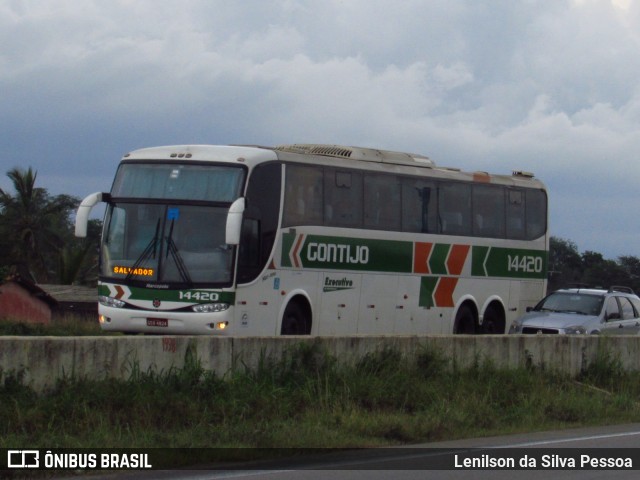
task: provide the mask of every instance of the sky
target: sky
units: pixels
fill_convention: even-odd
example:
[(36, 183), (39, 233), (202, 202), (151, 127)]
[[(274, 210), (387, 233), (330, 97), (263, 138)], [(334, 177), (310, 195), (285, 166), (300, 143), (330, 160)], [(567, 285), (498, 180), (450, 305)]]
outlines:
[(68, 194), (81, 198), (96, 191), (108, 191), (121, 155), (141, 147), (178, 144), (237, 144), (330, 143), (427, 154), (437, 165), (502, 174), (517, 170), (531, 171), (550, 189), (550, 234), (575, 243), (579, 251), (596, 251), (613, 260), (622, 255), (640, 256), (640, 19), (640, 0), (15, 0), (1, 0), (0, 5), (0, 188), (12, 191), (6, 172), (15, 167), (36, 169), (38, 185), (53, 195)]

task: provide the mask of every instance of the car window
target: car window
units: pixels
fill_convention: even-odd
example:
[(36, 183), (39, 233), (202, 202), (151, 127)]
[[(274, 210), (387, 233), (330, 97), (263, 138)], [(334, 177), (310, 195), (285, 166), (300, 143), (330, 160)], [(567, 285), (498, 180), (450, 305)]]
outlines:
[(633, 297), (629, 298), (635, 309), (635, 318), (636, 318), (640, 317), (640, 299), (635, 297)]
[(636, 318), (636, 314), (635, 314), (633, 306), (628, 298), (624, 297), (619, 297), (618, 299), (620, 303), (621, 311), (622, 315), (622, 319), (627, 320)]
[(581, 313), (587, 315), (596, 315), (600, 314), (603, 298), (602, 296), (591, 295), (587, 295), (576, 293), (554, 293), (549, 296), (540, 303), (535, 310), (542, 310), (569, 313)]
[(615, 297), (610, 297), (606, 300), (605, 309), (605, 320), (610, 321), (620, 320), (621, 317), (618, 303)]

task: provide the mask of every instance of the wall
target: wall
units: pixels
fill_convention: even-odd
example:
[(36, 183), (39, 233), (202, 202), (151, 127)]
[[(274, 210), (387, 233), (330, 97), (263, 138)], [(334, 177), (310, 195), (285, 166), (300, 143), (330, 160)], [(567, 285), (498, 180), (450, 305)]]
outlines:
[(52, 314), (50, 306), (45, 302), (38, 298), (32, 293), (15, 282), (8, 282), (0, 285), (0, 318), (8, 318), (25, 322), (34, 323), (50, 323)]
[(615, 355), (626, 370), (640, 370), (640, 336), (603, 337), (599, 336), (544, 336), (496, 335), (474, 336), (459, 335), (455, 336), (414, 336), (392, 337), (378, 336), (322, 337), (272, 337), (260, 338), (152, 336), (106, 337), (0, 337), (0, 382), (9, 374), (21, 375), (24, 382), (37, 390), (45, 389), (64, 376), (97, 379), (110, 378), (129, 378), (133, 369), (161, 372), (183, 366), (188, 351), (195, 352), (203, 368), (214, 371), (221, 376), (237, 368), (255, 368), (263, 358), (279, 359), (290, 349), (302, 342), (317, 343), (342, 362), (353, 362), (370, 352), (391, 347), (410, 357), (419, 354), (425, 348), (437, 350), (460, 366), (467, 366), (479, 361), (489, 360), (499, 367), (533, 366), (560, 371), (575, 376), (596, 359), (598, 352), (605, 350)]

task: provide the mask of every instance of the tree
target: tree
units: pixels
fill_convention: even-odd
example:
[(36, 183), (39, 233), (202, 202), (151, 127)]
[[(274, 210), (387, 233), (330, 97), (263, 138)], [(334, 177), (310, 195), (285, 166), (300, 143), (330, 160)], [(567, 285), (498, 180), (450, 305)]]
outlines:
[(98, 266), (98, 257), (99, 241), (102, 228), (102, 222), (98, 220), (89, 220), (88, 229), (86, 238), (82, 239), (73, 238), (62, 250), (59, 255), (58, 277), (57, 279), (59, 284), (70, 284), (74, 283), (89, 284), (94, 282), (97, 276)]
[(575, 285), (608, 288), (612, 286), (627, 286), (640, 293), (640, 259), (633, 256), (620, 256), (617, 261), (606, 259), (599, 252), (587, 251), (580, 254), (575, 243), (552, 236), (550, 240), (549, 263), (549, 277), (548, 290), (551, 291)]
[(35, 186), (37, 175), (30, 167), (26, 170), (15, 168), (6, 173), (14, 185), (15, 195), (0, 188), (0, 236), (2, 240), (2, 256), (0, 260), (5, 269), (28, 277), (37, 282), (46, 282), (55, 279), (62, 253), (65, 248), (74, 250), (78, 247), (72, 233), (71, 215), (79, 204), (79, 200), (68, 195), (50, 196), (46, 190)]
[(627, 271), (620, 265), (616, 262), (612, 260), (604, 259), (601, 253), (586, 251), (582, 256), (584, 271), (583, 277), (586, 283), (592, 286), (598, 286), (606, 288), (614, 285), (625, 286), (630, 286), (631, 279)]
[(583, 270), (582, 260), (575, 243), (556, 237), (551, 237), (550, 241), (549, 262), (549, 285), (548, 289), (551, 291), (582, 282)]

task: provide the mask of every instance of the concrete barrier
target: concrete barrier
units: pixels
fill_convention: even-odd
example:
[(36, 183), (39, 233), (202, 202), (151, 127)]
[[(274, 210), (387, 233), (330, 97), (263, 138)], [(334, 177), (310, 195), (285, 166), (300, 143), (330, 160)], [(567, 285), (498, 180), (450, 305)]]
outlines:
[(475, 336), (459, 335), (454, 336), (360, 336), (338, 337), (190, 337), (182, 336), (84, 337), (0, 337), (0, 382), (11, 376), (21, 378), (23, 383), (39, 391), (55, 384), (58, 379), (65, 377), (95, 379), (116, 378), (127, 379), (136, 371), (160, 373), (182, 368), (188, 355), (195, 355), (204, 369), (214, 371), (219, 377), (238, 369), (255, 369), (265, 359), (278, 360), (299, 343), (314, 343), (341, 362), (353, 363), (368, 353), (388, 348), (396, 350), (411, 359), (427, 349), (437, 351), (452, 364), (463, 367), (488, 360), (498, 367), (511, 368), (530, 366), (563, 372), (575, 377), (604, 351), (618, 360), (623, 368), (629, 370), (640, 370), (640, 336), (526, 336), (493, 335)]

